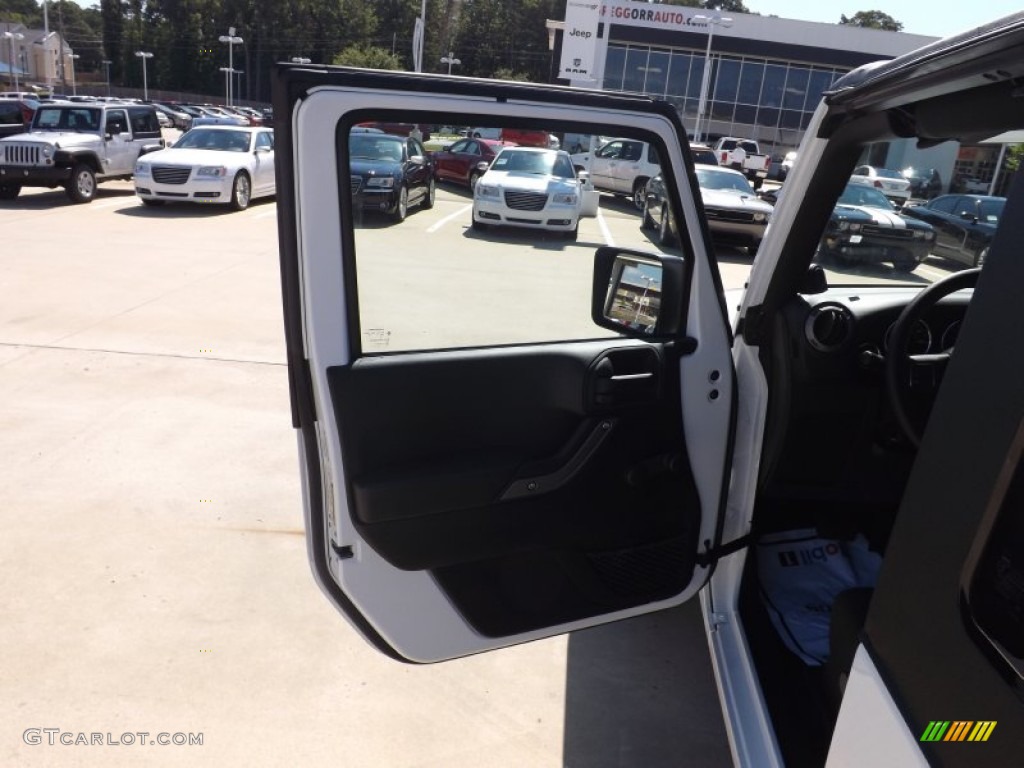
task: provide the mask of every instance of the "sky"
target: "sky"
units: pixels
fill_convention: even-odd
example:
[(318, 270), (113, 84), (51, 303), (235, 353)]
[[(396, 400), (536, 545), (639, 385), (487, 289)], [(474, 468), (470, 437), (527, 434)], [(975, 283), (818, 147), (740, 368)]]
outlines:
[[(882, 11), (904, 25), (902, 32), (939, 37), (946, 37), (1023, 9), (1021, 0), (986, 0), (976, 5), (968, 3), (955, 3), (944, 0), (847, 0), (840, 4), (832, 0), (743, 0), (746, 7), (756, 13), (800, 20), (837, 23), (842, 15), (851, 16), (860, 11), (875, 10)], [(965, 14), (965, 9), (971, 10), (972, 14)]]

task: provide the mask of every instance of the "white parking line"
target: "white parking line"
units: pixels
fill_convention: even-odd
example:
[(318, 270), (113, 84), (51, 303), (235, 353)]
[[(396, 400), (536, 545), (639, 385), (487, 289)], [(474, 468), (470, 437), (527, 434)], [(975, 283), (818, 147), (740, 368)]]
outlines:
[(615, 243), (612, 237), (609, 229), (603, 215), (602, 214), (600, 208), (598, 208), (597, 215), (597, 222), (601, 230), (602, 236), (607, 246), (614, 247)]
[(464, 215), (464, 214), (472, 209), (472, 204), (469, 204), (462, 207), (453, 213), (443, 218), (429, 227), (426, 231), (428, 233), (434, 233), (450, 221)]
[(917, 273), (934, 280), (938, 280), (948, 276), (950, 273), (941, 271), (937, 269), (922, 264), (917, 268)]

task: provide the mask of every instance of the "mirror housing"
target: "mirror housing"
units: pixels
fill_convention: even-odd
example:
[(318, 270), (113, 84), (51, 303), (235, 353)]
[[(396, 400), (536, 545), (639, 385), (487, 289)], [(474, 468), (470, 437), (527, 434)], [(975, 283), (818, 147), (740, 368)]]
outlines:
[(682, 257), (668, 254), (654, 254), (628, 250), (604, 245), (595, 252), (592, 294), (592, 320), (600, 327), (615, 331), (625, 336), (653, 341), (668, 341), (684, 339), (683, 331), (685, 324), (683, 305), (686, 271), (686, 263)]

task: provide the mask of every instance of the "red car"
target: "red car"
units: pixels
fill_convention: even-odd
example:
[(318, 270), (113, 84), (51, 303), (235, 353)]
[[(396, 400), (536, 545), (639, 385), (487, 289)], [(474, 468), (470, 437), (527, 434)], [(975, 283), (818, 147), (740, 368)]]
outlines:
[(540, 130), (531, 130), (511, 128), (503, 128), (501, 134), (502, 141), (511, 142), (518, 145), (531, 147), (552, 148), (551, 139), (551, 134), (546, 131)]
[[(433, 153), (435, 172), (437, 179), (468, 185), (472, 190), (477, 180), (485, 171), (497, 153), (503, 148), (517, 145), (511, 142), (474, 138), (464, 138)], [(485, 164), (485, 168), (480, 168), (481, 163)]]

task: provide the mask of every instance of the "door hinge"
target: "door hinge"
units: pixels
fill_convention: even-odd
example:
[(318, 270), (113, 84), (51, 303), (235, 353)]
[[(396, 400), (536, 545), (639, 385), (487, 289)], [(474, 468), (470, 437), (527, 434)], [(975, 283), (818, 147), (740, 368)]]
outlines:
[(749, 546), (753, 538), (749, 533), (728, 543), (722, 544), (717, 547), (709, 547), (702, 552), (697, 553), (696, 562), (698, 566), (705, 567), (713, 566), (720, 559), (736, 552)]

